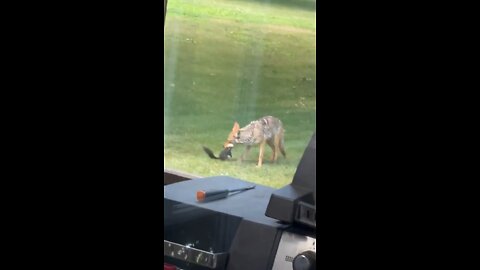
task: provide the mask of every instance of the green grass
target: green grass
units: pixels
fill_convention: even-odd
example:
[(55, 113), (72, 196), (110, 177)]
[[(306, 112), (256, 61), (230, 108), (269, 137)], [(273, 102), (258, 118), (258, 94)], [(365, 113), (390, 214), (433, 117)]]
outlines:
[[(261, 1), (191, 0), (169, 0), (165, 39), (164, 104), (165, 134), (164, 149), (165, 167), (201, 176), (227, 175), (274, 187), (280, 187), (290, 182), (305, 148), (315, 128), (316, 93), (315, 32), (315, 11), (304, 7), (311, 1), (303, 0), (304, 5), (297, 8), (277, 0), (268, 5)], [(264, 115), (272, 115), (281, 119), (286, 129), (285, 138), (287, 159), (280, 157), (277, 164), (272, 164), (268, 161), (271, 153), (268, 147), (263, 168), (255, 168), (259, 148), (253, 148), (247, 160), (243, 163), (212, 160), (202, 151), (201, 145), (209, 147), (217, 154), (236, 120), (243, 126)], [(234, 158), (239, 157), (244, 148), (240, 144), (233, 149)]]

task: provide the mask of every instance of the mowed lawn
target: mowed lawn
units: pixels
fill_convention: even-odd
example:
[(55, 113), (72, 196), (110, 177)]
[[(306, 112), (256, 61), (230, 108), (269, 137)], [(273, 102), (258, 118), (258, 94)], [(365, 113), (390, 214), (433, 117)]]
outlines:
[[(269, 5), (262, 1), (190, 0), (169, 0), (165, 27), (164, 98), (164, 152), (165, 168), (174, 169), (200, 176), (227, 175), (278, 188), (285, 185), (291, 181), (304, 150), (316, 127), (315, 111), (316, 107), (315, 17), (314, 2), (308, 0), (300, 1), (298, 6), (271, 0)], [(210, 159), (202, 150), (202, 145), (211, 148), (217, 156), (235, 120), (242, 126), (265, 115), (274, 115), (284, 122), (287, 159), (280, 157), (277, 164), (270, 163), (271, 150), (267, 146), (263, 168), (256, 168), (259, 147), (253, 148), (244, 164), (229, 160), (225, 162)], [(238, 158), (245, 148), (238, 144), (233, 150), (233, 158)]]

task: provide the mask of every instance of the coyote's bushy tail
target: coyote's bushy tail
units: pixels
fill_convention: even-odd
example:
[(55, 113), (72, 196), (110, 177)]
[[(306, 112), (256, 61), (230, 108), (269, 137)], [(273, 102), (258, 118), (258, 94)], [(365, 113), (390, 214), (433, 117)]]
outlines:
[(284, 143), (284, 134), (285, 130), (282, 128), (281, 134), (280, 145), (279, 143), (279, 148), (281, 152), (285, 159), (286, 157), (286, 153)]

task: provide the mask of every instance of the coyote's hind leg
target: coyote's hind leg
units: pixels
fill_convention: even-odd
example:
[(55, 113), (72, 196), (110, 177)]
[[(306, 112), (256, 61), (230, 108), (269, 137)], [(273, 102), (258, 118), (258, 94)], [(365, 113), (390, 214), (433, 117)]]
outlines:
[(267, 144), (269, 145), (272, 150), (272, 155), (271, 160), (273, 163), (276, 159), (277, 153), (279, 152), (276, 152), (274, 142), (271, 140), (267, 140)]

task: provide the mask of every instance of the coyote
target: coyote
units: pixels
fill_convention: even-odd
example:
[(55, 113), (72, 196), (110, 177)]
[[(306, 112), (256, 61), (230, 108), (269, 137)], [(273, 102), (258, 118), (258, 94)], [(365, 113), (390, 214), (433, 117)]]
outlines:
[(286, 155), (284, 147), (284, 131), (282, 123), (279, 119), (271, 116), (266, 116), (254, 121), (241, 129), (237, 122), (235, 122), (233, 128), (224, 144), (224, 148), (231, 148), (236, 144), (245, 144), (246, 148), (243, 154), (241, 155), (239, 160), (242, 161), (248, 154), (252, 146), (258, 144), (260, 148), (259, 150), (258, 167), (262, 167), (265, 145), (266, 143), (271, 147), (273, 152), (271, 160), (276, 161), (280, 151), (286, 159)]

